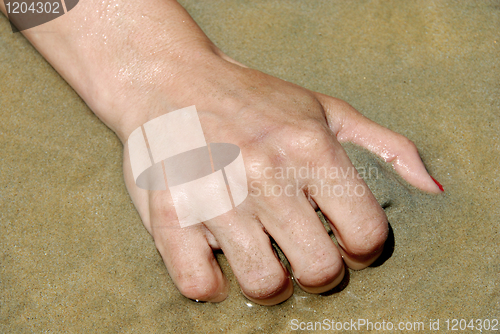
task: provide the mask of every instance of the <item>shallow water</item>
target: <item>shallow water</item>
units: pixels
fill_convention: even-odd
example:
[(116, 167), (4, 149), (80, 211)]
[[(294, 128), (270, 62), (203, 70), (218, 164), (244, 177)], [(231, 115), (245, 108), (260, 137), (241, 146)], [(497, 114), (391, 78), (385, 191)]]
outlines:
[(347, 144), (347, 148), (356, 166), (376, 166), (380, 173), (366, 181), (384, 206), (393, 230), (393, 246), (383, 264), (361, 271), (351, 271), (340, 289), (327, 296), (313, 296), (296, 287), (294, 296), (279, 306), (265, 307), (252, 304), (243, 297), (222, 254), (217, 256), (232, 285), (229, 299), (219, 304), (195, 303), (182, 297), (175, 289), (154, 246), (128, 196), (121, 177), (121, 146), (116, 136), (94, 116), (76, 94), (20, 34), (13, 34), (6, 19), (0, 15), (0, 115), (0, 205), (1, 209), (0, 332), (28, 332), (208, 332), (278, 333), (290, 331), (292, 320), (307, 321), (366, 319), (373, 321), (411, 322), (422, 321), (428, 330), (430, 319), (440, 319), (440, 330), (446, 329), (446, 319), (500, 319), (500, 236), (500, 141), (500, 2), (392, 1), (206, 1), (182, 0), (183, 5), (218, 46), (230, 56), (247, 65), (314, 90), (346, 100), (371, 119), (411, 138), (417, 145), (428, 170), (446, 189), (444, 196), (429, 196), (407, 185), (376, 157)]

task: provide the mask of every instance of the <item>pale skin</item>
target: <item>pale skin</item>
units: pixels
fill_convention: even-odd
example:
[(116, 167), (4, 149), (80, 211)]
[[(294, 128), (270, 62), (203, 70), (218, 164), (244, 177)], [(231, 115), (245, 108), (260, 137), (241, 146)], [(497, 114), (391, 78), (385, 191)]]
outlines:
[[(100, 119), (117, 134), (124, 145), (124, 175), (127, 188), (145, 226), (151, 235), (176, 286), (183, 295), (191, 299), (215, 302), (223, 301), (228, 296), (228, 283), (213, 254), (213, 250), (222, 249), (245, 296), (258, 304), (271, 305), (286, 301), (293, 293), (292, 276), (303, 291), (321, 293), (332, 289), (342, 281), (346, 268), (363, 269), (379, 257), (388, 234), (386, 215), (364, 182), (356, 176), (339, 179), (324, 178), (266, 179), (267, 185), (294, 186), (293, 196), (250, 196), (236, 209), (202, 224), (180, 228), (169, 192), (140, 190), (132, 178), (126, 142), (130, 133), (145, 122), (165, 113), (192, 105), (196, 105), (207, 142), (233, 143), (241, 148), (249, 179), (261, 179), (265, 168), (299, 168), (306, 165), (319, 167), (352, 168), (352, 164), (339, 143), (349, 141), (364, 147), (389, 162), (406, 181), (426, 192), (435, 193), (441, 192), (426, 171), (415, 146), (410, 140), (367, 119), (344, 101), (314, 92), (246, 67), (222, 53), (206, 36), (181, 6), (172, 0), (131, 1), (121, 0), (102, 1), (86, 0), (60, 18), (23, 32), (26, 37), (76, 91)], [(363, 196), (339, 196), (311, 195), (310, 188), (321, 183), (331, 185), (350, 186), (365, 189)], [(318, 206), (328, 219), (340, 246), (334, 244), (314, 212)], [(292, 272), (288, 273), (273, 251), (269, 235), (277, 242), (291, 264)]]

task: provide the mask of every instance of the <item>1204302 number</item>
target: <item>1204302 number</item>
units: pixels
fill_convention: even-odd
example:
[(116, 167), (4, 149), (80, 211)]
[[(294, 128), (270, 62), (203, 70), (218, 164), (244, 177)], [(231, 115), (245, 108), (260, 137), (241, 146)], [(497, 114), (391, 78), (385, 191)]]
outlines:
[(24, 14), (29, 12), (35, 14), (33, 13), (44, 14), (59, 14), (60, 6), (60, 2), (39, 2), (35, 3), (33, 2), (29, 5), (25, 2), (7, 2), (6, 4), (7, 14)]
[(499, 323), (498, 319), (472, 319), (468, 320), (464, 319), (448, 319), (444, 321), (447, 325), (447, 330), (457, 331), (474, 330), (483, 331), (481, 330), (492, 331), (496, 331), (500, 330)]

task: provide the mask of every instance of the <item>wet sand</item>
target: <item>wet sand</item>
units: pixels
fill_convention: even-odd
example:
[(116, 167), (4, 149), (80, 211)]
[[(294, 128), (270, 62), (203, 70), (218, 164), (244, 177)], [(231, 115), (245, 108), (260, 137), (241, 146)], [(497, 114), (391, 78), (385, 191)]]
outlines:
[(344, 99), (371, 119), (414, 140), (431, 175), (443, 184), (446, 191), (442, 196), (427, 195), (406, 184), (383, 162), (366, 152), (347, 144), (347, 148), (356, 166), (377, 167), (380, 173), (366, 181), (384, 206), (393, 230), (393, 247), (382, 264), (362, 271), (351, 271), (340, 289), (327, 296), (309, 295), (296, 287), (293, 297), (278, 306), (264, 307), (252, 304), (243, 297), (222, 254), (217, 256), (232, 285), (229, 298), (220, 304), (194, 303), (178, 294), (147, 231), (143, 227), (121, 180), (121, 146), (115, 135), (94, 116), (78, 96), (20, 34), (13, 34), (6, 18), (0, 15), (0, 222), (0, 333), (52, 332), (139, 333), (285, 333), (290, 331), (292, 320), (305, 321), (365, 319), (372, 321), (412, 322), (421, 321), (429, 328), (429, 319), (440, 319), (440, 330), (446, 329), (445, 319), (500, 319), (500, 195), (500, 2), (392, 1), (316, 1), (248, 2), (232, 0), (211, 2), (183, 0), (182, 4), (218, 46), (229, 55), (246, 65), (320, 92)]

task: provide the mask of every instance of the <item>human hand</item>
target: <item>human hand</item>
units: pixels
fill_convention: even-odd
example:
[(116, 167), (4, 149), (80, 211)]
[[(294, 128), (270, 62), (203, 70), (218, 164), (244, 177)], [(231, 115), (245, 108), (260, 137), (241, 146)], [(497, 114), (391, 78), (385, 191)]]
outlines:
[[(353, 269), (361, 269), (371, 264), (381, 253), (388, 233), (387, 218), (365, 183), (359, 176), (340, 143), (350, 141), (368, 149), (392, 164), (397, 172), (408, 182), (425, 191), (439, 193), (439, 189), (427, 173), (414, 144), (406, 138), (367, 119), (344, 101), (311, 91), (245, 67), (220, 53), (197, 68), (196, 74), (186, 76), (177, 81), (176, 94), (167, 93), (171, 111), (190, 105), (196, 105), (207, 142), (233, 143), (241, 148), (246, 168), (250, 193), (244, 202), (231, 211), (198, 225), (181, 228), (179, 224), (169, 191), (147, 191), (137, 187), (132, 176), (127, 146), (125, 148), (124, 171), (127, 187), (146, 228), (150, 232), (172, 278), (181, 293), (192, 300), (221, 301), (227, 296), (227, 284), (212, 251), (222, 249), (245, 295), (254, 302), (266, 305), (279, 303), (290, 297), (293, 292), (290, 274), (303, 290), (312, 293), (326, 292), (340, 283), (344, 274), (344, 264)], [(318, 206), (329, 221), (340, 247), (335, 246), (315, 213)], [(289, 274), (273, 251), (269, 236), (277, 242), (289, 261), (293, 272)], [(134, 121), (144, 123), (164, 113), (159, 110)]]
[[(228, 285), (213, 254), (213, 249), (222, 249), (245, 295), (256, 303), (269, 305), (285, 301), (293, 292), (291, 273), (301, 289), (313, 293), (328, 291), (341, 281), (345, 271), (344, 264), (353, 269), (361, 269), (372, 263), (381, 253), (388, 231), (386, 216), (362, 179), (358, 175), (339, 142), (350, 141), (366, 148), (390, 162), (404, 179), (422, 190), (438, 193), (439, 189), (426, 172), (414, 144), (404, 137), (380, 126), (364, 117), (344, 101), (309, 91), (298, 86), (245, 67), (226, 56), (215, 47), (182, 7), (174, 0), (153, 0), (146, 2), (118, 0), (104, 3), (90, 0), (58, 19), (23, 32), (28, 39), (81, 96), (98, 117), (112, 129), (124, 143), (124, 175), (128, 190), (146, 228), (150, 232), (172, 278), (182, 294), (189, 298), (216, 302), (226, 298)], [(219, 142), (237, 144), (242, 151), (251, 192), (243, 203), (225, 214), (197, 225), (180, 228), (169, 191), (147, 191), (137, 187), (132, 176), (126, 141), (132, 130), (161, 115), (191, 105), (196, 105), (207, 142)], [(342, 171), (347, 177), (313, 176), (276, 177), (275, 171), (286, 168), (300, 172), (301, 168), (332, 169)], [(330, 239), (314, 211), (317, 206), (329, 220), (340, 247)], [(274, 253), (269, 236), (275, 240), (289, 260), (293, 273), (287, 272)], [(281, 196), (266, 195), (266, 189), (283, 189)], [(314, 191), (324, 186), (334, 192)]]

